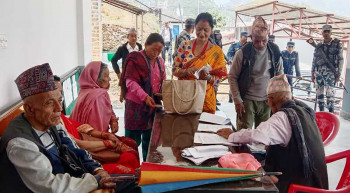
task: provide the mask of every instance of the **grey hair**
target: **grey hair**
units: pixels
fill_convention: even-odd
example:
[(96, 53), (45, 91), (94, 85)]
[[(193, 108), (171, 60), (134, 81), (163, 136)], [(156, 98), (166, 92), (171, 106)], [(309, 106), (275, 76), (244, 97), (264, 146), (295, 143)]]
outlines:
[(101, 66), (97, 81), (102, 81), (103, 77), (103, 71), (106, 69), (108, 69), (108, 65), (104, 63), (101, 62)]
[(137, 34), (137, 30), (135, 28), (131, 28), (128, 30), (128, 34), (126, 35), (132, 34), (130, 33), (134, 33)]

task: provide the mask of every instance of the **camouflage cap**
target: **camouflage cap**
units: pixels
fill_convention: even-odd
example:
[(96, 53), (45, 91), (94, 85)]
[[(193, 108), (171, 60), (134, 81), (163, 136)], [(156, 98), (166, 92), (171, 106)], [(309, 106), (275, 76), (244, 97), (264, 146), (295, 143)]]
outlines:
[(332, 31), (332, 26), (327, 24), (322, 27), (322, 31)]
[(290, 46), (293, 47), (295, 46), (295, 42), (291, 42), (291, 41), (287, 43), (287, 46), (290, 47)]
[(241, 32), (242, 33), (239, 35), (244, 36), (248, 37), (249, 36), (248, 32)]

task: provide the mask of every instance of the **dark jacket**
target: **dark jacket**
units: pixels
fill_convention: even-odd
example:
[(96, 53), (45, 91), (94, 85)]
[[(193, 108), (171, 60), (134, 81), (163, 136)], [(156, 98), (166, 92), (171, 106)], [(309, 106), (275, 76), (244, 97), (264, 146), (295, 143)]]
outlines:
[(295, 100), (295, 104), (287, 107), (283, 103), (282, 108), (292, 108), (296, 112), (301, 124), (306, 145), (309, 149), (309, 156), (312, 156), (313, 163), (311, 167), (312, 168), (310, 177), (305, 177), (303, 173), (303, 168), (302, 159), (298, 150), (296, 137), (299, 134), (293, 132), (290, 141), (286, 147), (279, 145), (273, 145), (268, 147), (267, 152), (266, 160), (264, 168), (266, 172), (282, 172), (282, 176), (278, 176), (279, 180), (276, 185), (280, 193), (287, 193), (290, 184), (297, 184), (319, 188), (328, 189), (328, 179), (324, 148), (320, 132), (316, 124), (313, 110), (311, 109), (305, 104), (299, 101)]
[[(118, 74), (120, 73), (120, 69), (118, 63), (119, 60), (122, 59), (122, 69), (124, 68), (124, 64), (125, 60), (129, 53), (127, 46), (128, 42), (118, 48), (111, 61), (114, 71)], [(142, 49), (142, 45), (138, 43), (136, 43), (136, 46), (138, 46), (140, 52)]]
[[(8, 158), (6, 150), (8, 142), (12, 139), (19, 137), (24, 138), (34, 143), (38, 146), (40, 152), (44, 154), (50, 161), (53, 169), (53, 174), (62, 173), (69, 173), (69, 171), (59, 171), (63, 164), (58, 165), (57, 159), (56, 162), (52, 162), (52, 157), (57, 157), (44, 148), (42, 143), (39, 137), (33, 129), (29, 122), (25, 118), (23, 112), (22, 114), (13, 119), (9, 124), (4, 134), (1, 139), (0, 144), (0, 182), (1, 192), (32, 192), (26, 186), (23, 182), (18, 173), (15, 167)], [(95, 169), (102, 166), (100, 164), (87, 157), (83, 155), (79, 155), (75, 152), (80, 149), (73, 148), (72, 144), (68, 144), (67, 140), (59, 134), (60, 139), (62, 140), (62, 144), (65, 142), (71, 151), (75, 153), (79, 158), (84, 166), (90, 174)], [(56, 127), (52, 127), (51, 130), (57, 133)], [(79, 153), (83, 154), (86, 151), (80, 151)]]
[[(248, 42), (241, 48), (243, 53), (243, 58), (241, 72), (238, 78), (238, 82), (240, 94), (242, 99), (244, 99), (245, 95), (251, 84), (251, 75), (255, 61), (255, 50), (252, 42)], [(270, 70), (270, 74), (271, 78), (277, 75), (278, 75), (278, 70), (282, 64), (278, 61), (280, 61), (281, 53), (278, 46), (276, 44), (268, 42), (267, 46), (269, 57), (271, 61), (272, 66)]]

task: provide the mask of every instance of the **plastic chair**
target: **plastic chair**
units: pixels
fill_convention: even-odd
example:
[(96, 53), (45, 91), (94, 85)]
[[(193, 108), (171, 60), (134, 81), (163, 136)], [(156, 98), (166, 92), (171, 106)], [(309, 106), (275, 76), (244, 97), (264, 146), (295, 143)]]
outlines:
[(316, 119), (317, 125), (321, 133), (324, 146), (326, 146), (332, 141), (333, 141), (337, 134), (339, 130), (339, 124), (340, 126), (339, 120), (334, 114), (326, 112), (316, 112)]
[(288, 193), (295, 193), (300, 191), (304, 192), (315, 193), (349, 193), (350, 191), (350, 150), (345, 150), (347, 151), (340, 152), (326, 157), (326, 163), (330, 163), (344, 158), (346, 159), (346, 163), (341, 177), (339, 182), (336, 188), (336, 190), (328, 190), (320, 189), (312, 187), (305, 186), (293, 184), (291, 184), (289, 188)]

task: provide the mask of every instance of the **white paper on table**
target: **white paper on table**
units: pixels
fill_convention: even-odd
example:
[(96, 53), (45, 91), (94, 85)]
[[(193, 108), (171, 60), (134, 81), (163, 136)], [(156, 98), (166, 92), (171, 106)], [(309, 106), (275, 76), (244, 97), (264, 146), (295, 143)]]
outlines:
[(222, 117), (229, 118), (227, 116), (223, 111), (217, 110), (216, 112), (215, 110), (215, 115), (217, 115)]
[(232, 126), (228, 125), (217, 125), (209, 124), (199, 123), (197, 131), (206, 132), (216, 133), (219, 130), (224, 128), (228, 128), (232, 129)]
[(198, 146), (190, 148), (186, 148), (187, 152), (185, 153), (187, 157), (188, 156), (188, 152), (191, 154), (189, 155), (195, 158), (201, 158), (205, 157), (220, 156), (225, 155), (229, 150), (227, 146), (219, 145), (210, 145), (208, 146)]
[(229, 123), (230, 123), (230, 119), (228, 118), (217, 115), (204, 112), (203, 112), (200, 117), (199, 121), (212, 123), (221, 125), (225, 125)]
[(202, 144), (204, 145), (215, 144), (219, 144), (233, 146), (237, 145), (238, 144), (229, 143), (228, 140), (223, 137), (213, 133), (200, 133), (196, 132), (194, 138), (194, 143)]
[(191, 156), (186, 156), (186, 155), (182, 153), (181, 156), (187, 159), (188, 159), (197, 165), (199, 165), (203, 163), (205, 161), (209, 159), (215, 158), (219, 158), (223, 156), (224, 155), (231, 154), (231, 152), (226, 152), (225, 154), (221, 155), (216, 155), (210, 156), (199, 158), (195, 158)]

